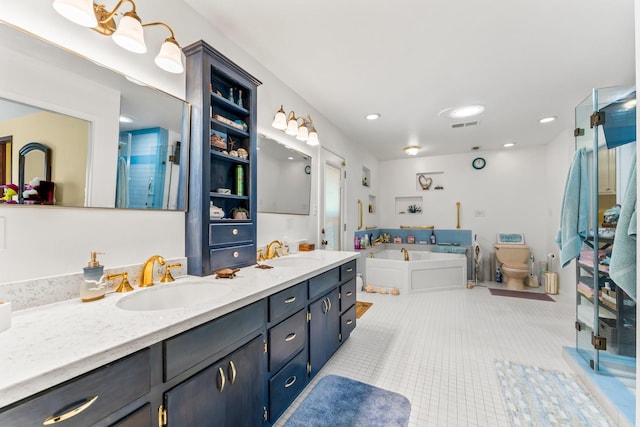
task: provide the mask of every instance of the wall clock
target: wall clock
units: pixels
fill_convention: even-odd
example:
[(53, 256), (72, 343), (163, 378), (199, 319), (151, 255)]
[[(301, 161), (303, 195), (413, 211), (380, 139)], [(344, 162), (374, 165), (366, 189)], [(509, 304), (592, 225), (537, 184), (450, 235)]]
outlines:
[(485, 159), (481, 157), (476, 157), (478, 158), (473, 159), (472, 164), (473, 168), (477, 170), (483, 169), (486, 165), (486, 161)]

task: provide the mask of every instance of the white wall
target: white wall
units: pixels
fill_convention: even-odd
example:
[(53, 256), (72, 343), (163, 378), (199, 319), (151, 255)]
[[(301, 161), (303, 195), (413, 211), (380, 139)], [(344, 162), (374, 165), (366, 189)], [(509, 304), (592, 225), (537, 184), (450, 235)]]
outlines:
[[(455, 229), (457, 224), (456, 202), (460, 202), (460, 225), (462, 229), (469, 229), (475, 234), (485, 256), (492, 252), (497, 232), (524, 232), (526, 242), (537, 260), (543, 259), (547, 253), (547, 228), (546, 213), (549, 209), (548, 190), (545, 185), (547, 170), (545, 145), (532, 148), (520, 149), (516, 148), (501, 151), (471, 152), (466, 154), (417, 158), (380, 162), (382, 174), (379, 197), (380, 221), (384, 227), (398, 227), (402, 225), (433, 225), (439, 229)], [(399, 197), (423, 197), (423, 214), (399, 214), (395, 212), (395, 199)], [(434, 183), (428, 191), (416, 190), (416, 173), (445, 172), (441, 175), (434, 175)], [(475, 157), (486, 158), (486, 168), (479, 170), (474, 169), (471, 164)], [(433, 190), (437, 182), (443, 186), (444, 190)]]
[[(185, 226), (184, 212), (141, 212), (92, 209), (34, 208), (0, 206), (0, 218), (4, 219), (5, 226), (0, 234), (0, 266), (0, 283), (78, 272), (85, 265), (89, 250), (107, 251), (101, 262), (110, 267), (140, 263), (155, 252), (169, 258), (185, 256), (184, 232)], [(297, 94), (255, 60), (242, 51), (184, 2), (176, 0), (137, 0), (137, 11), (145, 21), (163, 21), (170, 24), (183, 47), (202, 38), (263, 82), (258, 91), (258, 131), (291, 144), (314, 158), (313, 170), (318, 170), (318, 147), (301, 147), (296, 140), (282, 133), (273, 134), (271, 124), (274, 115), (281, 104), (301, 115), (311, 114), (322, 144), (346, 159), (348, 173), (352, 176), (360, 175), (362, 160), (374, 171), (378, 165), (374, 157), (355, 142), (351, 141)], [(57, 14), (48, 2), (37, 0), (8, 1), (0, 0), (1, 19), (149, 84), (183, 99), (185, 91), (184, 75), (175, 75), (161, 71), (154, 65), (153, 58), (165, 36), (159, 27), (150, 29), (146, 39), (149, 52), (143, 55), (132, 54), (118, 47), (108, 38), (69, 22)], [(258, 218), (258, 246), (275, 239), (305, 239), (313, 242), (317, 241), (319, 193), (315, 187), (312, 197), (312, 216), (260, 214)], [(347, 183), (347, 236), (352, 235), (357, 215), (355, 184)], [(314, 174), (314, 186), (319, 186)]]

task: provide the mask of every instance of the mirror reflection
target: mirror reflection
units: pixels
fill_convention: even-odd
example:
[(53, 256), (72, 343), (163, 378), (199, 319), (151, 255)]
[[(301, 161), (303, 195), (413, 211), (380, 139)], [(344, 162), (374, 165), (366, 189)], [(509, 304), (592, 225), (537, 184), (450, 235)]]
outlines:
[(288, 214), (309, 215), (310, 207), (311, 181), (311, 157), (288, 146), (263, 135), (258, 136), (258, 207), (258, 212)]
[[(188, 148), (189, 107), (187, 103), (168, 94), (134, 82), (117, 73), (0, 22), (0, 35), (3, 39), (0, 54), (9, 66), (2, 69), (6, 77), (0, 80), (0, 185), (16, 187), (15, 195), (9, 197), (0, 190), (0, 203), (51, 204), (68, 207), (103, 207), (182, 210), (186, 208)], [(25, 156), (24, 177), (19, 172), (20, 150), (30, 143), (42, 144), (50, 149), (50, 178), (44, 177), (42, 158), (38, 167), (35, 162), (35, 151)], [(31, 190), (39, 182), (43, 182), (51, 200), (43, 201), (34, 197), (24, 198), (23, 193)]]

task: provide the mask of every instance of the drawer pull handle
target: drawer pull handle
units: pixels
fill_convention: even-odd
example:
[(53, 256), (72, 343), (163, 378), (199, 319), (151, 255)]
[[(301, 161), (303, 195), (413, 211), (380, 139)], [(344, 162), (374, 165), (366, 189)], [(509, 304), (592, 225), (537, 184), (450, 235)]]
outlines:
[(291, 333), (285, 338), (285, 342), (289, 342), (295, 339), (296, 337), (296, 333)]
[(229, 361), (229, 366), (231, 370), (231, 374), (230, 383), (233, 384), (235, 383), (237, 373), (235, 365), (233, 361)]
[[(90, 406), (97, 400), (98, 396), (93, 396), (73, 403), (67, 407), (63, 409), (64, 413), (60, 414), (53, 415), (46, 419), (43, 423), (43, 425), (52, 425), (71, 418), (79, 414), (85, 410)], [(71, 409), (67, 408), (71, 407)]]
[(221, 382), (219, 387), (218, 388), (219, 393), (222, 393), (226, 384), (225, 375), (222, 368), (220, 366), (218, 369), (218, 377), (219, 377)]
[(292, 302), (296, 301), (296, 297), (294, 296), (286, 299), (285, 299), (284, 303), (288, 304), (290, 303), (294, 303)]
[(235, 235), (239, 234), (238, 233), (238, 229), (233, 228), (235, 229), (232, 230), (232, 234)]
[(292, 386), (296, 381), (297, 377), (296, 376), (292, 376), (288, 378), (285, 383), (285, 388), (288, 388)]
[(350, 297), (351, 295), (352, 297), (353, 293), (352, 291), (348, 291), (346, 294), (346, 296)]
[(233, 253), (233, 257), (236, 258), (240, 257), (239, 256), (239, 252), (238, 251), (234, 251)]
[(353, 320), (352, 319), (348, 319), (346, 323), (347, 325), (351, 325), (353, 322)]
[(350, 273), (351, 272), (353, 271), (353, 268), (347, 268), (346, 272)]

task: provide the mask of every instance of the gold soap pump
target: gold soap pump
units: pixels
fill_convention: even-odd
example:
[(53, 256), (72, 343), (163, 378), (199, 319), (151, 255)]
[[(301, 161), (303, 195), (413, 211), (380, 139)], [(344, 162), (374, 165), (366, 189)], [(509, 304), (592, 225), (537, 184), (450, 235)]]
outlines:
[(103, 274), (104, 268), (97, 260), (97, 254), (104, 254), (100, 252), (90, 252), (91, 259), (87, 266), (83, 268), (83, 281), (80, 286), (80, 296), (83, 302), (88, 302), (97, 300), (103, 298), (106, 293), (107, 288)]

